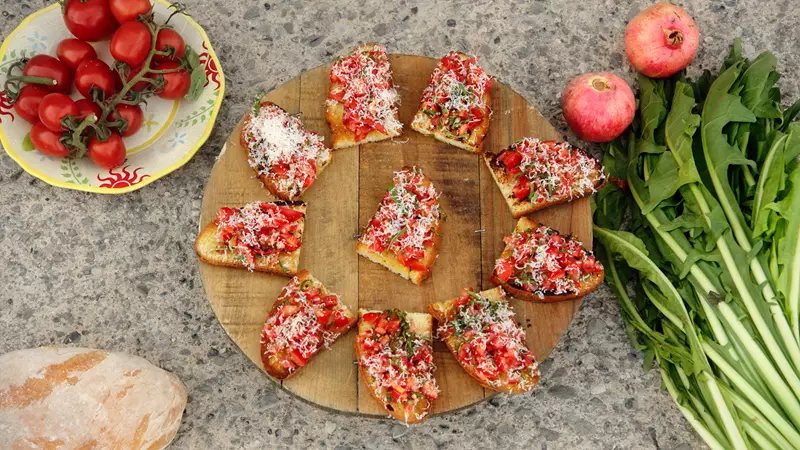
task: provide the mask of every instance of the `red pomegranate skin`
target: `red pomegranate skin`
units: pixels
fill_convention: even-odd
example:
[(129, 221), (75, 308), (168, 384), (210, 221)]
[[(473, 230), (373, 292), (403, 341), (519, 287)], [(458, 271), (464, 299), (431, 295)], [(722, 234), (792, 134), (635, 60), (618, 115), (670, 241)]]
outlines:
[(571, 81), (562, 95), (561, 104), (564, 117), (570, 128), (583, 140), (594, 142), (608, 142), (614, 139), (624, 132), (633, 120), (635, 113), (635, 100), (633, 92), (627, 82), (613, 73), (604, 72), (602, 73), (589, 73), (578, 76)]
[(668, 77), (680, 71), (689, 65), (696, 55), (699, 42), (699, 30), (697, 25), (687, 12), (680, 7), (669, 3), (662, 2), (655, 4), (641, 12), (630, 21), (626, 28), (625, 37), (625, 51), (632, 66), (639, 72), (651, 78), (661, 78)]

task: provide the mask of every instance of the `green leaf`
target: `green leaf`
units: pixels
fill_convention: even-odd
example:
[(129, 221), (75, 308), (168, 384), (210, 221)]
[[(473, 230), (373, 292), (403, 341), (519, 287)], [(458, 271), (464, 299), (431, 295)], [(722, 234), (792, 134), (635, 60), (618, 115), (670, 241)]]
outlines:
[(184, 58), (185, 61), (190, 70), (190, 76), (191, 80), (190, 87), (184, 98), (188, 101), (194, 101), (198, 99), (202, 93), (206, 80), (205, 69), (200, 62), (199, 55), (189, 46), (187, 46)]
[(742, 104), (753, 112), (756, 117), (769, 118), (781, 118), (780, 101), (778, 93), (778, 103), (774, 99), (774, 88), (780, 76), (776, 71), (777, 59), (772, 53), (764, 52), (757, 57), (744, 71), (741, 76), (741, 81), (743, 88), (741, 95)]
[(23, 140), (21, 144), (23, 151), (27, 152), (31, 152), (35, 150), (30, 137), (30, 133), (27, 133)]
[(784, 152), (787, 136), (779, 131), (775, 131), (772, 135), (770, 149), (763, 163), (755, 193), (752, 209), (752, 221), (753, 235), (757, 237), (765, 233), (768, 228), (770, 210), (765, 208), (766, 205), (774, 202), (778, 195), (779, 191), (783, 190), (785, 181), (784, 178)]

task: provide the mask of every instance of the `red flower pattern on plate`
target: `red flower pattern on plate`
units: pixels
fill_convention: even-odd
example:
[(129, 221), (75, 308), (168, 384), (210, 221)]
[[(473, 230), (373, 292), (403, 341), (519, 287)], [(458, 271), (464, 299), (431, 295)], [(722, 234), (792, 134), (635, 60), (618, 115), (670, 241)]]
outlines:
[(127, 170), (129, 166), (124, 166), (119, 172), (115, 172), (113, 168), (109, 170), (109, 177), (102, 177), (97, 174), (97, 180), (103, 183), (98, 187), (107, 188), (112, 188), (116, 189), (128, 187), (137, 184), (151, 175), (144, 174), (140, 175), (137, 173), (144, 168), (137, 168), (131, 172)]
[(3, 116), (11, 117), (11, 121), (14, 122), (14, 115), (10, 112), (13, 108), (13, 104), (7, 96), (5, 91), (0, 91), (0, 123), (4, 122), (3, 121)]
[(206, 82), (204, 86), (208, 86), (211, 81), (217, 84), (213, 91), (219, 90), (221, 86), (219, 79), (219, 74), (217, 66), (215, 60), (211, 58), (208, 52), (208, 48), (205, 41), (202, 44), (202, 46), (205, 51), (199, 55), (200, 61), (205, 67), (206, 75)]

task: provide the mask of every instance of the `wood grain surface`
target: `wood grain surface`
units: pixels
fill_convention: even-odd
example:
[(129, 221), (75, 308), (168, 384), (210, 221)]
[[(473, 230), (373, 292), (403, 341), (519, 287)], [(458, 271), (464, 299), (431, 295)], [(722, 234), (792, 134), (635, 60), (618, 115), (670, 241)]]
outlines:
[[(405, 125), (403, 134), (397, 139), (334, 151), (333, 161), (301, 199), (309, 203), (300, 266), (310, 271), (354, 310), (395, 307), (417, 312), (425, 312), (427, 304), (457, 297), (463, 288), (487, 289), (494, 286), (488, 281), (495, 261), (503, 248), (502, 238), (513, 230), (515, 222), (481, 157), (431, 139), (408, 128), (437, 60), (420, 56), (390, 55), (390, 59), (401, 99), (400, 118)], [(442, 194), (441, 205), (446, 215), (439, 259), (434, 265), (431, 278), (418, 286), (355, 254), (356, 236), (372, 217), (392, 178), (392, 172), (406, 165), (421, 167)], [(202, 280), (212, 307), (223, 328), (250, 360), (260, 368), (259, 337), (266, 315), (288, 278), (199, 263)], [(281, 385), (285, 389), (314, 404), (334, 410), (371, 416), (387, 416), (368, 392), (354, 362), (355, 328)], [(240, 206), (253, 200), (275, 200), (255, 177), (246, 160), (246, 152), (239, 144), (240, 123), (234, 130), (214, 168), (204, 194), (199, 226), (210, 223), (221, 206)], [(522, 96), (497, 81), (492, 89), (492, 118), (484, 150), (495, 152), (526, 136), (561, 140), (556, 130)], [(291, 113), (300, 113), (304, 126), (325, 136), (330, 146), (330, 133), (324, 116), (330, 64), (308, 71), (265, 96)], [(529, 345), (539, 362), (545, 359), (566, 329), (578, 307), (579, 300), (550, 304), (537, 304), (511, 300), (519, 322), (526, 331)], [(434, 414), (465, 407), (490, 397), (493, 392), (483, 389), (466, 374), (441, 342), (435, 344), (436, 377), (442, 393), (434, 405)], [(592, 242), (589, 198), (535, 212), (531, 217), (565, 234), (573, 233), (590, 249)]]

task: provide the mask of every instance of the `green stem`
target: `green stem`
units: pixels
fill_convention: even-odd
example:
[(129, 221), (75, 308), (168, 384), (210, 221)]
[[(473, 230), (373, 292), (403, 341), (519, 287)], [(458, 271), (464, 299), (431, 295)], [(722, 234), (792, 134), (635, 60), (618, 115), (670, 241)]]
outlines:
[[(725, 394), (731, 397), (733, 405), (746, 416), (746, 420), (749, 421), (758, 428), (773, 441), (779, 444), (781, 448), (788, 449), (792, 448), (796, 449), (800, 449), (800, 436), (794, 428), (790, 425), (780, 416), (780, 420), (788, 429), (783, 432), (777, 428), (778, 425), (760, 412), (750, 401), (729, 387), (722, 385), (721, 386)], [(789, 434), (785, 434), (787, 430)]]

